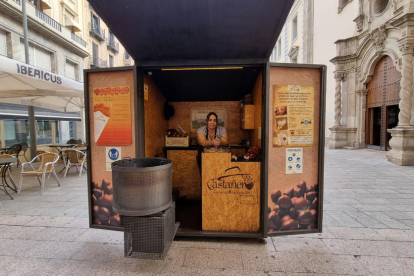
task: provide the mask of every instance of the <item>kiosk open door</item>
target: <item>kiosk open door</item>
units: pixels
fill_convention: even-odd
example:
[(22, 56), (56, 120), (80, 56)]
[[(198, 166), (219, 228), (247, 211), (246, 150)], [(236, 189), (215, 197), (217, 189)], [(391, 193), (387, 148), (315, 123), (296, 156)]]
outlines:
[(323, 173), (324, 157), (325, 80), (326, 76), (326, 67), (321, 65), (308, 65), (268, 63), (267, 67), (266, 92), (266, 107), (264, 111), (265, 125), (264, 141), (262, 144), (266, 153), (263, 171), (265, 178), (265, 203), (263, 207), (265, 236), (303, 233), (322, 232)]

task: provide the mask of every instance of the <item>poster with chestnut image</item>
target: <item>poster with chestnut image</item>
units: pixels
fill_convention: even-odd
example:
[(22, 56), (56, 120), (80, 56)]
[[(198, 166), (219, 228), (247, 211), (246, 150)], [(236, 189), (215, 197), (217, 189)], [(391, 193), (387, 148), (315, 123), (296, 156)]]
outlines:
[(320, 174), (321, 159), (320, 124), (322, 117), (320, 113), (321, 107), (321, 70), (310, 68), (288, 68), (270, 67), (270, 85), (272, 89), (269, 95), (269, 119), (268, 126), (270, 130), (268, 136), (268, 144), (267, 219), (268, 235), (276, 235), (285, 233), (318, 232), (322, 226), (318, 224), (322, 209), (322, 205), (319, 200), (323, 191), (323, 178)]
[[(135, 157), (135, 137), (134, 139), (135, 128), (134, 103), (135, 94), (134, 87), (134, 75), (133, 70), (121, 70), (110, 72), (88, 72), (87, 76), (88, 82), (88, 132), (89, 134), (88, 145), (90, 152), (88, 167), (89, 195), (91, 204), (90, 217), (91, 226), (95, 227), (109, 228), (113, 227), (117, 228), (121, 227), (119, 214), (115, 213), (112, 206), (113, 200), (113, 194), (112, 171), (109, 169), (107, 159), (114, 160), (121, 159), (125, 157)], [(114, 151), (118, 152), (119, 156), (114, 157)]]

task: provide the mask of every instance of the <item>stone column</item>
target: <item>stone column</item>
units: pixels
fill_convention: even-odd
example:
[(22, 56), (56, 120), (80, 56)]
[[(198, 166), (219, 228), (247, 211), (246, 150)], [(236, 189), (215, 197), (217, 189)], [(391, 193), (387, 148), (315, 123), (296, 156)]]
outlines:
[(357, 100), (358, 102), (356, 106), (357, 110), (357, 141), (355, 141), (355, 147), (360, 148), (364, 147), (365, 143), (365, 137), (367, 130), (365, 129), (365, 125), (367, 104), (366, 102), (368, 89), (361, 89), (356, 91), (357, 96)]
[(335, 122), (333, 127), (328, 129), (331, 131), (330, 139), (328, 147), (330, 149), (339, 149), (347, 145), (347, 141), (348, 139), (347, 134), (347, 130), (345, 126), (341, 125), (342, 114), (342, 104), (341, 97), (342, 99), (341, 83), (344, 78), (344, 74), (336, 72), (335, 75), (336, 84), (335, 87), (335, 103), (334, 101), (335, 106), (334, 110), (335, 114)]
[(388, 131), (392, 136), (392, 137), (389, 143), (390, 147), (392, 148), (387, 155), (388, 161), (400, 165), (407, 165), (414, 166), (414, 126), (410, 125), (413, 90), (413, 51), (414, 43), (404, 42), (400, 44), (400, 50), (402, 54), (402, 72), (399, 107), (400, 109), (399, 118), (399, 122), (397, 127), (393, 129), (388, 129)]

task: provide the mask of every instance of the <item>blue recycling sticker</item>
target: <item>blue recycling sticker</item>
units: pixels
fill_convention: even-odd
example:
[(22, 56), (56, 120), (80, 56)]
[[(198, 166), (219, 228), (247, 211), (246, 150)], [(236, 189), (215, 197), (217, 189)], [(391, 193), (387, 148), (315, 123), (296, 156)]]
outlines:
[(290, 171), (292, 169), (292, 165), (289, 165), (288, 168)]
[(112, 160), (117, 160), (119, 156), (119, 151), (117, 149), (113, 148), (109, 150), (108, 153), (108, 157)]
[(294, 156), (296, 156), (296, 153), (291, 154)]
[(292, 161), (294, 159), (292, 157), (288, 157), (288, 161)]
[(297, 161), (299, 162), (300, 161), (300, 157), (297, 157)]
[(300, 166), (302, 165), (298, 164), (297, 163), (296, 168), (300, 169), (302, 167)]

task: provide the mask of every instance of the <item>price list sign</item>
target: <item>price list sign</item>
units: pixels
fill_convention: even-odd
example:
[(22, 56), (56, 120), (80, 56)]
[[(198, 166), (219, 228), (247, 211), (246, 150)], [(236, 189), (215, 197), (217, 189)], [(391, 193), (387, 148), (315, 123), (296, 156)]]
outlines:
[(314, 86), (292, 85), (273, 85), (273, 147), (281, 147), (312, 146), (314, 141), (314, 126), (315, 122), (314, 117)]

